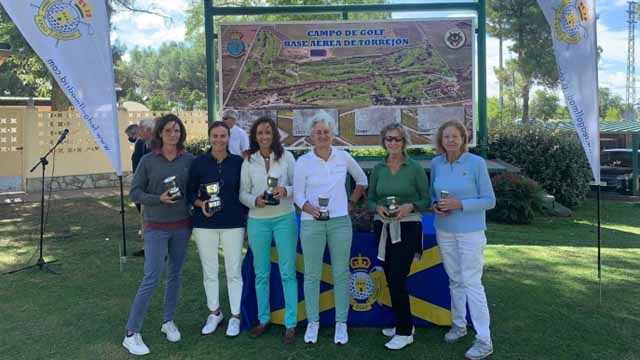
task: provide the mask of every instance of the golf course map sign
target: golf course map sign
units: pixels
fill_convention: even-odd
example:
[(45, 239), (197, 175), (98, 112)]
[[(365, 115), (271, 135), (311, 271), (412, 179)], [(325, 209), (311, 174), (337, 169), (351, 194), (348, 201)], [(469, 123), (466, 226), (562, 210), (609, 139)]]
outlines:
[(235, 108), (241, 113), (238, 125), (248, 130), (252, 122), (260, 116), (267, 115), (276, 119), (283, 143), (287, 148), (303, 148), (311, 145), (308, 138), (310, 124), (320, 117), (330, 123), (336, 135), (335, 146), (366, 147), (378, 145), (380, 128), (397, 121), (403, 124), (414, 146), (430, 145), (439, 125), (445, 121), (455, 119), (464, 123), (474, 144), (474, 55), (475, 31), (473, 18), (449, 18), (421, 20), (398, 20), (367, 22), (333, 22), (246, 24), (221, 24), (220, 74), (221, 84), (221, 103), (224, 108)]

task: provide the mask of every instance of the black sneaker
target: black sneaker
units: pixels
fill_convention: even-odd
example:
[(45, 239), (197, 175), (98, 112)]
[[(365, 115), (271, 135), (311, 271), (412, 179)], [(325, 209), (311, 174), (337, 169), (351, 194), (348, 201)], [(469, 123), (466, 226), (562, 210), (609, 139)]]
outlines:
[(143, 249), (133, 252), (133, 256), (136, 257), (144, 257), (144, 249)]

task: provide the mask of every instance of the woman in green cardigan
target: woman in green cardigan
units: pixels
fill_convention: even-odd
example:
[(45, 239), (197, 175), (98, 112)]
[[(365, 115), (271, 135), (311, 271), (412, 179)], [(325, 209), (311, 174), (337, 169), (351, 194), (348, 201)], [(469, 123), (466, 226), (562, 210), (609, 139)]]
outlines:
[(397, 122), (383, 128), (381, 132), (381, 141), (387, 155), (383, 161), (374, 167), (369, 181), (368, 196), (368, 207), (376, 212), (374, 219), (374, 233), (379, 240), (378, 258), (384, 262), (384, 269), (390, 292), (392, 305), (396, 320), (396, 327), (383, 330), (383, 334), (392, 339), (384, 345), (390, 350), (399, 350), (412, 343), (414, 330), (407, 286), (407, 279), (413, 259), (422, 256), (422, 216), (420, 212), (427, 210), (430, 204), (429, 183), (426, 175), (420, 164), (410, 159), (406, 153), (408, 138), (403, 126)]

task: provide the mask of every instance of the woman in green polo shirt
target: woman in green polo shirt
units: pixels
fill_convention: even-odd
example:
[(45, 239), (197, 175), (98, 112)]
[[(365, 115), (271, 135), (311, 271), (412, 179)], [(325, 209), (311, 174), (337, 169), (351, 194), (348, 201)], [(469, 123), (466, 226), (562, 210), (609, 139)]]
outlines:
[(413, 259), (422, 256), (422, 216), (420, 212), (427, 210), (430, 204), (429, 183), (426, 175), (420, 164), (409, 158), (405, 151), (408, 139), (403, 126), (397, 122), (383, 128), (381, 132), (382, 147), (388, 152), (385, 159), (374, 167), (369, 181), (368, 196), (368, 207), (376, 212), (374, 219), (374, 232), (379, 240), (378, 258), (384, 262), (384, 269), (390, 292), (392, 305), (396, 319), (396, 327), (383, 330), (383, 334), (392, 338), (385, 345), (388, 349), (399, 350), (412, 343), (414, 331), (407, 284), (407, 278)]

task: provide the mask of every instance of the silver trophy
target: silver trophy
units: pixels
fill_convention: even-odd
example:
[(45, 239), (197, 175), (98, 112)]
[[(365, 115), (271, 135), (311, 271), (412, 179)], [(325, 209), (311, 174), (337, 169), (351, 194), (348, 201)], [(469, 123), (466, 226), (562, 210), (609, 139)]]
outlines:
[(217, 212), (223, 209), (222, 199), (219, 197), (220, 189), (220, 185), (218, 182), (214, 182), (205, 185), (205, 189), (206, 193), (210, 196), (209, 200), (205, 200), (205, 210), (208, 212)]
[(388, 217), (390, 218), (394, 218), (398, 215), (399, 209), (398, 200), (396, 196), (390, 196), (386, 197), (386, 212)]
[[(440, 193), (440, 200), (446, 199), (449, 198), (450, 194), (449, 192), (445, 190), (441, 190)], [(439, 206), (438, 209), (440, 209)]]
[(168, 193), (172, 200), (175, 201), (179, 200), (183, 198), (183, 195), (180, 189), (177, 184), (177, 181), (176, 176), (171, 176), (166, 178), (163, 182), (165, 186), (168, 190)]
[(280, 200), (277, 198), (275, 198), (274, 192), (276, 187), (278, 186), (278, 178), (269, 176), (267, 179), (267, 188), (264, 193), (263, 196), (265, 204), (266, 205), (275, 206), (280, 204)]
[(328, 207), (329, 205), (329, 197), (326, 195), (320, 195), (318, 199), (319, 209), (320, 214), (317, 220), (324, 221), (326, 221), (330, 219), (330, 215)]

